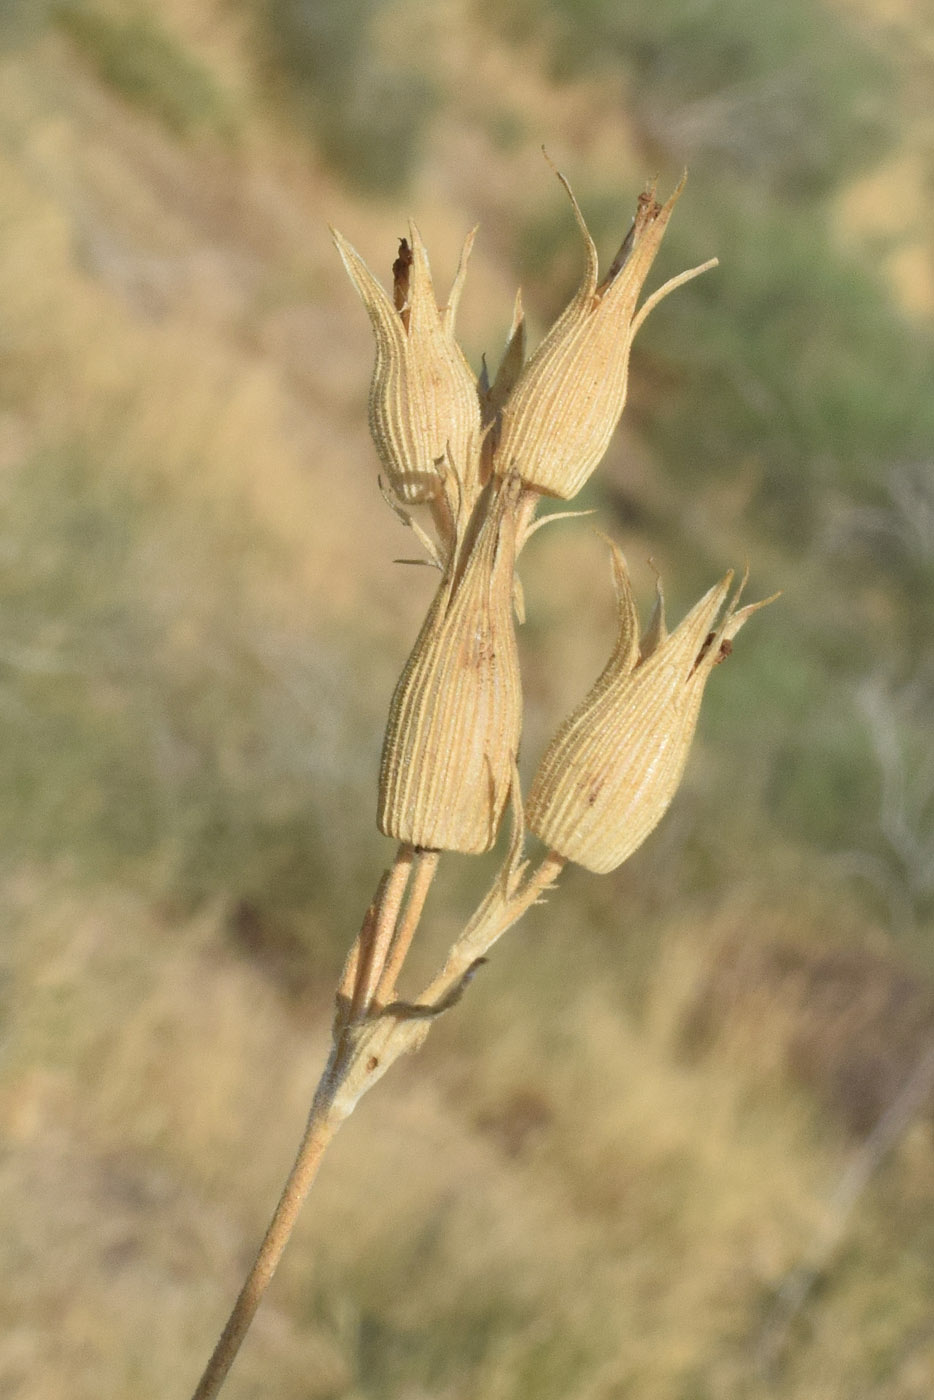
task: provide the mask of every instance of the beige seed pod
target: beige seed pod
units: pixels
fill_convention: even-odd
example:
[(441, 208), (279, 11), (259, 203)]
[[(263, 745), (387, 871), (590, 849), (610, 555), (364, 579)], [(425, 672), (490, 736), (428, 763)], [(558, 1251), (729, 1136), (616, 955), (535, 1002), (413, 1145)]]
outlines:
[(695, 730), (704, 688), (712, 669), (730, 651), (732, 640), (750, 615), (772, 599), (736, 610), (740, 589), (717, 625), (716, 619), (726, 601), (732, 579), (731, 572), (705, 594), (671, 635), (666, 634), (661, 587), (653, 617), (640, 646), (636, 608), (623, 555), (612, 545), (619, 610), (619, 633), (612, 657), (587, 697), (558, 730), (541, 761), (526, 807), (527, 824), (552, 850), (596, 873), (607, 873), (628, 858), (656, 826), (671, 803), (682, 776)]
[(382, 753), (377, 823), (384, 834), (419, 847), (475, 854), (488, 850), (494, 842), (511, 785), (521, 729), (521, 689), (512, 608), (519, 483), (516, 478), (495, 479), (484, 489), (444, 578), (393, 696)]
[(637, 302), (684, 184), (683, 179), (664, 206), (657, 202), (652, 188), (641, 195), (634, 221), (604, 280), (598, 284), (598, 262), (596, 249), (573, 193), (560, 173), (585, 243), (586, 271), (578, 291), (529, 361), (503, 407), (494, 467), (501, 473), (516, 470), (528, 487), (565, 500), (575, 496), (602, 460), (626, 403), (630, 349), (634, 335), (650, 310), (673, 288), (715, 264), (714, 260), (673, 279), (651, 297), (637, 314)]
[(369, 315), (376, 340), (376, 356), (369, 398), (369, 428), (394, 495), (406, 505), (435, 500), (443, 496), (439, 465), (446, 457), (458, 476), (460, 495), (470, 504), (479, 490), (480, 404), (476, 380), (454, 336), (454, 322), (475, 230), (467, 236), (446, 308), (438, 309), (426, 251), (416, 226), (410, 223), (410, 241), (402, 240), (394, 268), (394, 297), (389, 295), (348, 241), (332, 228), (335, 245)]

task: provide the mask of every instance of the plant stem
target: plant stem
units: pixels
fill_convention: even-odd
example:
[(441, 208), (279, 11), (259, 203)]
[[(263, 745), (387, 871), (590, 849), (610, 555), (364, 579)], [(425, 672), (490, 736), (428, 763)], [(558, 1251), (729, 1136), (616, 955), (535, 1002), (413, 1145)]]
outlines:
[[(421, 915), (440, 856), (437, 851), (418, 851), (403, 842), (390, 869), (383, 875), (344, 970), (337, 998), (350, 1003), (350, 1015), (338, 1013), (331, 1054), (314, 1099), (300, 1148), (265, 1236), (224, 1329), (193, 1396), (193, 1400), (215, 1400), (281, 1258), (302, 1205), (315, 1178), (323, 1153), (364, 1087), (359, 1086), (349, 1102), (341, 1093), (353, 1072), (355, 1037), (377, 1030), (384, 1020), (376, 1013), (392, 992)], [(443, 969), (418, 1001), (427, 1008), (453, 993), (473, 965), (508, 927), (518, 920), (554, 882), (566, 861), (551, 851), (530, 874), (519, 868), (515, 882), (504, 886), (497, 880), (451, 951)], [(411, 874), (411, 891), (400, 923), (400, 912)], [(415, 1048), (420, 1041), (410, 1041), (407, 1048)], [(391, 1024), (400, 1024), (387, 1012)]]
[[(299, 1150), (264, 1239), (192, 1400), (214, 1400), (240, 1348), (265, 1291), (274, 1274), (325, 1151), (344, 1117), (334, 1112), (334, 1100), (342, 1081), (344, 1036), (337, 1032), (329, 1060), (318, 1086)], [(393, 865), (383, 876), (346, 964), (338, 991), (338, 1003), (350, 1001), (350, 1019), (363, 1018), (370, 1006), (374, 989), (381, 978), (415, 854), (413, 848), (403, 842), (398, 849)], [(410, 942), (417, 917), (407, 935)], [(419, 900), (423, 906), (427, 885)]]
[(300, 1209), (315, 1177), (323, 1154), (342, 1121), (331, 1114), (334, 1088), (330, 1064), (322, 1079), (297, 1156), (259, 1251), (242, 1287), (231, 1314), (193, 1396), (193, 1400), (214, 1400), (239, 1350), (265, 1291), (278, 1265)]
[(354, 1021), (366, 1015), (381, 977), (393, 938), (415, 853), (412, 846), (402, 842), (399, 847), (392, 867), (380, 890), (371, 936), (361, 947), (356, 979), (350, 1010), (350, 1020)]
[(426, 898), (440, 859), (440, 851), (420, 851), (416, 852), (411, 886), (402, 921), (398, 927), (373, 997), (374, 1006), (383, 1006), (393, 999), (397, 980), (423, 911)]
[(542, 894), (554, 884), (566, 864), (566, 858), (550, 850), (535, 870), (521, 879), (517, 887), (504, 896), (497, 885), (493, 887), (451, 949), (442, 969), (419, 998), (419, 1004), (427, 1006), (444, 999), (478, 959), (482, 959), (498, 938), (523, 916)]

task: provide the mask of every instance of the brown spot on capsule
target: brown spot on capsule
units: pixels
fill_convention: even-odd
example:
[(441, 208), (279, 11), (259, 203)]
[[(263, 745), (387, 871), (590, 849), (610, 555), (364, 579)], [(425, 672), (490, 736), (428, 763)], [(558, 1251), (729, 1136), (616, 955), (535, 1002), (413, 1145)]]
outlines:
[(593, 781), (586, 799), (588, 808), (595, 805), (605, 782), (605, 776), (600, 776)]

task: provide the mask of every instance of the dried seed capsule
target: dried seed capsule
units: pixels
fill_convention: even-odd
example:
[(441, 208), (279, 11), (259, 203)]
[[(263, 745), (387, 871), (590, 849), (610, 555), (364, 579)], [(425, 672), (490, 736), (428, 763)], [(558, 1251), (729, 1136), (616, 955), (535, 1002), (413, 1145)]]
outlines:
[(732, 573), (708, 591), (671, 635), (666, 635), (661, 588), (654, 616), (640, 646), (636, 610), (623, 555), (613, 546), (613, 560), (619, 605), (619, 634), (612, 657), (587, 697), (558, 730), (541, 761), (525, 810), (529, 828), (559, 854), (597, 873), (606, 873), (621, 864), (648, 836), (669, 807), (683, 774), (695, 728), (705, 684), (714, 666), (728, 653), (732, 639), (750, 615), (769, 600), (737, 610), (738, 592), (717, 625), (715, 620), (727, 599)]
[(521, 728), (521, 687), (512, 612), (517, 506), (520, 487), (516, 478), (494, 479), (484, 489), (453, 557), (393, 696), (382, 753), (377, 820), (382, 833), (417, 846), (475, 854), (488, 850), (494, 842), (511, 783)]
[(683, 181), (663, 206), (656, 202), (653, 188), (641, 195), (633, 225), (603, 281), (598, 285), (598, 254), (575, 198), (561, 175), (586, 245), (586, 273), (576, 294), (529, 361), (503, 407), (494, 466), (498, 472), (517, 471), (527, 487), (567, 500), (578, 492), (603, 458), (626, 402), (630, 350), (634, 335), (648, 311), (672, 288), (704, 267), (671, 280), (636, 313), (637, 300), (658, 250)]
[(476, 381), (454, 337), (454, 321), (474, 233), (466, 239), (447, 307), (439, 311), (432, 283), (426, 250), (415, 225), (410, 223), (410, 240), (401, 240), (399, 256), (393, 266), (394, 292), (392, 299), (345, 238), (332, 229), (335, 244), (370, 317), (376, 339), (376, 356), (369, 400), (369, 428), (393, 492), (405, 504), (435, 500), (443, 493), (438, 464), (447, 456), (459, 478), (461, 496), (471, 502), (479, 489), (480, 405)]

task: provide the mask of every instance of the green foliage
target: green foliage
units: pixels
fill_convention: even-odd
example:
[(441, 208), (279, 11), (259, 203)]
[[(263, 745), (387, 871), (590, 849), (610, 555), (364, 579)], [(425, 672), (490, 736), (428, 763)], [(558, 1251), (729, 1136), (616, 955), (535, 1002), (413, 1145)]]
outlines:
[[(819, 211), (805, 218), (770, 205), (761, 206), (729, 186), (691, 181), (667, 233), (652, 284), (715, 253), (721, 266), (683, 288), (650, 317), (637, 342), (632, 364), (633, 386), (629, 414), (647, 433), (679, 484), (746, 474), (753, 482), (752, 514), (763, 528), (797, 552), (807, 545), (820, 523), (829, 490), (873, 498), (893, 463), (923, 459), (934, 436), (934, 402), (928, 389), (934, 372), (934, 337), (901, 315), (873, 271), (838, 250)], [(552, 198), (547, 214), (533, 216), (519, 237), (527, 283), (562, 290), (549, 295), (548, 314), (554, 313), (580, 273), (579, 239), (569, 212)], [(583, 193), (583, 206), (606, 263), (629, 223), (618, 194)]]
[(881, 580), (893, 594), (886, 639), (897, 656), (896, 672), (903, 678), (917, 670), (919, 659), (927, 656), (934, 624), (934, 481), (929, 452), (916, 455), (898, 455), (892, 468), (879, 478), (873, 498), (848, 512), (839, 512), (829, 542), (847, 587), (855, 590), (878, 589)]
[(41, 31), (60, 0), (3, 0), (0, 4), (0, 53), (17, 47), (36, 37)]
[(227, 135), (231, 129), (231, 115), (228, 103), (212, 74), (191, 56), (155, 18), (143, 12), (126, 19), (115, 18), (80, 3), (65, 2), (54, 9), (58, 24), (67, 32), (104, 83), (129, 102), (154, 116), (176, 135), (189, 137), (202, 133)]
[(660, 259), (659, 277), (717, 250), (722, 266), (677, 294), (647, 325), (635, 366), (665, 383), (665, 394), (653, 395), (652, 433), (678, 477), (736, 472), (740, 464), (757, 479), (754, 511), (772, 535), (798, 550), (813, 537), (828, 490), (871, 495), (894, 461), (919, 458), (934, 439), (934, 406), (928, 388), (934, 368), (934, 339), (903, 319), (872, 272), (837, 250), (820, 216), (803, 219), (754, 207), (708, 188), (687, 207)]
[(481, 13), (519, 39), (538, 26), (551, 36), (550, 50), (556, 77), (578, 76), (596, 71), (622, 73), (629, 91), (627, 104), (647, 143), (664, 158), (706, 177), (713, 172), (752, 179), (786, 199), (809, 198), (830, 188), (844, 174), (872, 159), (893, 128), (893, 76), (885, 56), (875, 51), (846, 18), (818, 0), (793, 0), (778, 6), (753, 7), (743, 0), (630, 0), (525, 0), (506, 9), (481, 0)]
[(791, 839), (816, 849), (843, 851), (861, 849), (876, 843), (873, 817), (878, 809), (878, 783), (873, 767), (870, 746), (854, 714), (846, 714), (838, 696), (828, 696), (824, 706), (810, 708), (805, 726), (789, 729), (773, 754), (770, 811), (778, 826)]
[[(501, 1400), (520, 1400), (532, 1394), (545, 1400), (561, 1400), (573, 1390), (575, 1379), (600, 1362), (602, 1347), (599, 1329), (589, 1330), (553, 1290), (546, 1270), (535, 1281), (536, 1307), (521, 1269), (499, 1251), (495, 1230), (488, 1229), (499, 1203), (489, 1199), (481, 1183), (468, 1176), (458, 1182), (456, 1193), (442, 1192), (440, 1199), (424, 1198), (421, 1216), (406, 1220), (407, 1229), (394, 1231), (378, 1221), (367, 1247), (354, 1261), (341, 1260), (338, 1243), (324, 1237), (308, 1305), (307, 1323), (332, 1331), (348, 1305), (354, 1312), (352, 1366), (363, 1394), (394, 1396), (415, 1390), (427, 1394), (455, 1394), (474, 1400), (488, 1395), (492, 1376)], [(549, 1306), (549, 1328), (539, 1326), (538, 1308)], [(423, 1158), (414, 1167), (420, 1173), (427, 1164)]]
[(505, 1400), (520, 1400), (532, 1394), (546, 1400), (561, 1400), (583, 1368), (595, 1365), (590, 1349), (571, 1333), (551, 1328), (544, 1337), (531, 1318), (522, 1315), (508, 1294), (501, 1294), (488, 1283), (481, 1293), (474, 1285), (454, 1300), (456, 1305), (439, 1313), (429, 1310), (426, 1299), (420, 1326), (399, 1327), (375, 1310), (360, 1317), (357, 1362), (360, 1376), (368, 1380), (371, 1394), (400, 1394), (420, 1382), (428, 1393), (445, 1392), (458, 1385), (458, 1392), (478, 1399), (486, 1392), (485, 1380), (491, 1372), (497, 1373), (497, 1392)]
[(438, 95), (426, 76), (409, 63), (401, 64), (380, 54), (375, 28), (381, 7), (378, 0), (261, 0), (256, 9), (273, 83), (283, 87), (292, 111), (310, 129), (325, 159), (354, 187), (369, 194), (387, 194), (404, 186), (416, 169)]
[(218, 896), (231, 905), (243, 900), (263, 913), (326, 905), (339, 915), (353, 900), (365, 839), (346, 841), (333, 813), (373, 802), (359, 793), (345, 728), (354, 724), (339, 648), (329, 653), (321, 638), (278, 635), (249, 591), (250, 572), (259, 561), (270, 576), (277, 561), (257, 537), (178, 500), (172, 506), (152, 484), (113, 477), (82, 446), (35, 459), (6, 489), (2, 564), (2, 696), (5, 738), (0, 753), (0, 842), (6, 858), (64, 860), (90, 878), (133, 872), (157, 893), (192, 905)]

